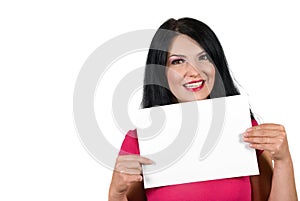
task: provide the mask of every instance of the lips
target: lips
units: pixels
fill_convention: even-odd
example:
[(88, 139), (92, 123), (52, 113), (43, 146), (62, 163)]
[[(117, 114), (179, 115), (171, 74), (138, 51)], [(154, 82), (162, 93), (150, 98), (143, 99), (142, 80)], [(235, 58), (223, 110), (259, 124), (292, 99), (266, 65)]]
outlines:
[(185, 88), (186, 89), (189, 91), (195, 92), (201, 90), (203, 87), (205, 83), (205, 80), (195, 80), (184, 84), (183, 85)]

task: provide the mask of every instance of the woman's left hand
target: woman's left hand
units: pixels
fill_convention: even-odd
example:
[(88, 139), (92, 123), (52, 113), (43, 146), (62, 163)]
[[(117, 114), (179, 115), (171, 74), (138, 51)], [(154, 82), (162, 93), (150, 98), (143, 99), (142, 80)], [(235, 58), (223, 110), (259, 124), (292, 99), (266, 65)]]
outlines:
[(286, 133), (284, 126), (276, 124), (260, 124), (262, 125), (255, 126), (248, 129), (246, 131), (244, 134), (244, 141), (250, 143), (250, 147), (256, 149), (268, 151), (270, 153), (271, 157), (274, 161), (282, 161), (290, 158), (290, 154), (288, 146), (287, 138)]

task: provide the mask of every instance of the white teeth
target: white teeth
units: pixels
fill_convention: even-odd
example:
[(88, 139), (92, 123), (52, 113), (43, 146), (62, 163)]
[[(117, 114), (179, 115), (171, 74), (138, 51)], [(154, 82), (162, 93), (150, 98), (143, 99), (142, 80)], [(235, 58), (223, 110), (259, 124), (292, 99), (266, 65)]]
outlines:
[(185, 84), (184, 86), (187, 88), (196, 88), (201, 86), (203, 82), (204, 81), (199, 81), (201, 82), (198, 82), (190, 84)]

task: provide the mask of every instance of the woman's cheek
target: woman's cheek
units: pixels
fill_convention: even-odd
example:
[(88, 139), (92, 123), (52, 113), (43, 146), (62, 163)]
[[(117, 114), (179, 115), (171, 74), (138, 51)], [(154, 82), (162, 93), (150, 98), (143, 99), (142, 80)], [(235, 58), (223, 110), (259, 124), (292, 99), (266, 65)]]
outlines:
[(172, 69), (168, 69), (166, 74), (169, 85), (173, 85), (180, 84), (182, 79), (183, 79), (182, 75), (178, 72)]
[(209, 79), (208, 87), (210, 91), (211, 91), (214, 85), (215, 79), (215, 68), (213, 65), (211, 68), (207, 73), (207, 75)]

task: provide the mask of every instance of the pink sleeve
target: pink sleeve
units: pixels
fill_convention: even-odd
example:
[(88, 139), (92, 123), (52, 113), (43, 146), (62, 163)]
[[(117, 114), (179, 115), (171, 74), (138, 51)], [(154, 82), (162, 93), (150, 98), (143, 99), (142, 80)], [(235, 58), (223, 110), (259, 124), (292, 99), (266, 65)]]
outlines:
[(134, 130), (129, 130), (126, 135), (124, 139), (120, 150), (119, 155), (136, 154), (138, 154), (139, 156), (140, 152), (138, 142), (137, 134), (136, 129)]
[[(258, 126), (258, 122), (254, 119), (252, 119), (252, 126)], [(257, 148), (256, 152), (257, 156), (260, 156), (264, 150), (258, 150)]]
[(251, 122), (252, 122), (252, 126), (257, 126), (258, 124), (258, 122), (254, 119), (252, 119)]

